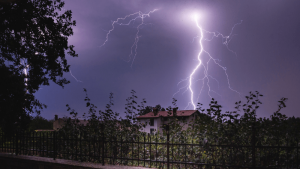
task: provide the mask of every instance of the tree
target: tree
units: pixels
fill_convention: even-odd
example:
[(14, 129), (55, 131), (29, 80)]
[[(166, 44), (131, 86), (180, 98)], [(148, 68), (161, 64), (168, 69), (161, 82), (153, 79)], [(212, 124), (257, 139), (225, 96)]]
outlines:
[(152, 106), (146, 106), (145, 108), (140, 111), (138, 115), (141, 116), (146, 114), (153, 111), (151, 110), (153, 109)]
[[(72, 12), (68, 10), (62, 14), (58, 14), (57, 10), (61, 11), (65, 3), (60, 0), (9, 0), (2, 1), (0, 3), (0, 64), (1, 70), (5, 70), (2, 74), (7, 77), (11, 77), (6, 80), (7, 86), (12, 87), (17, 80), (19, 87), (15, 90), (21, 91), (23, 87), (22, 98), (17, 98), (16, 91), (9, 89), (6, 94), (2, 94), (0, 99), (3, 104), (8, 103), (13, 104), (14, 108), (19, 111), (9, 111), (11, 107), (7, 105), (5, 108), (1, 107), (0, 111), (2, 118), (2, 123), (9, 113), (9, 112), (15, 115), (10, 115), (12, 119), (9, 122), (0, 124), (2, 128), (10, 128), (4, 125), (17, 122), (21, 114), (24, 116), (34, 112), (32, 107), (37, 106), (36, 112), (39, 114), (39, 109), (46, 106), (41, 104), (34, 98), (33, 94), (38, 90), (41, 85), (49, 85), (50, 80), (62, 87), (70, 82), (62, 77), (64, 72), (68, 72), (70, 66), (65, 58), (65, 50), (71, 57), (77, 57), (73, 45), (68, 45), (68, 37), (74, 34), (71, 26), (76, 26), (76, 22), (72, 20)], [(26, 86), (19, 84), (24, 82), (26, 79)], [(25, 76), (22, 72), (26, 70)], [(25, 87), (27, 92), (24, 93)]]
[(53, 120), (48, 120), (44, 118), (39, 115), (37, 115), (37, 116), (33, 118), (31, 116), (31, 121), (30, 121), (28, 129), (29, 131), (33, 131), (39, 129), (53, 129)]
[(1, 116), (0, 123), (2, 131), (9, 134), (16, 129), (25, 128), (30, 120), (30, 115), (25, 111), (32, 111), (33, 106), (39, 104), (38, 101), (34, 100), (34, 95), (26, 93), (25, 89), (24, 78), (22, 74), (15, 73), (11, 71), (6, 67), (0, 64), (0, 76), (2, 79), (0, 82), (0, 108)]

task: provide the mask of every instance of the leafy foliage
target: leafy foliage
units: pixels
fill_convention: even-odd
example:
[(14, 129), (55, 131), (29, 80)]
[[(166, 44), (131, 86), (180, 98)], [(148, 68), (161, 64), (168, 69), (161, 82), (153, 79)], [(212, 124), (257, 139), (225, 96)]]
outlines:
[[(65, 57), (65, 50), (71, 57), (77, 57), (73, 45), (68, 45), (68, 37), (74, 34), (71, 27), (76, 25), (76, 21), (72, 21), (72, 13), (69, 9), (62, 14), (57, 13), (61, 10), (65, 3), (60, 0), (11, 0), (11, 1), (0, 2), (0, 59), (1, 77), (6, 80), (0, 84), (8, 87), (1, 90), (0, 101), (2, 106), (0, 112), (2, 117), (1, 122), (1, 126), (4, 132), (8, 133), (18, 128), (25, 129), (29, 122), (30, 114), (35, 112), (39, 114), (39, 110), (47, 107), (35, 99), (33, 94), (38, 90), (41, 85), (49, 85), (49, 79), (62, 87), (70, 82), (62, 77), (64, 72), (69, 72), (69, 66)], [(22, 73), (25, 69), (27, 71), (26, 76)], [(26, 86), (22, 85), (26, 81)]]
[[(258, 92), (251, 93), (247, 96), (245, 105), (240, 101), (235, 103), (236, 111), (222, 113), (221, 107), (215, 99), (212, 99), (208, 109), (202, 109), (202, 104), (198, 103), (198, 116), (194, 118), (191, 122), (186, 123), (189, 127), (183, 131), (183, 126), (176, 116), (176, 110), (178, 109), (175, 98), (171, 106), (167, 108), (169, 115), (174, 114), (174, 116), (170, 116), (169, 127), (169, 132), (172, 155), (170, 156), (171, 160), (182, 161), (186, 158), (191, 162), (211, 164), (238, 165), (251, 166), (253, 162), (251, 146), (275, 146), (288, 144), (296, 146), (298, 144), (295, 139), (300, 137), (300, 130), (295, 130), (298, 125), (299, 118), (285, 118), (287, 117), (279, 112), (285, 106), (287, 99), (283, 98), (279, 101), (278, 110), (269, 118), (258, 118), (256, 113), (261, 103), (259, 99), (262, 95)], [(58, 132), (64, 133), (61, 136), (76, 132), (81, 136), (75, 135), (73, 137), (92, 140), (96, 138), (103, 138), (110, 140), (106, 145), (106, 153), (115, 155), (113, 157), (134, 158), (160, 160), (166, 160), (166, 146), (162, 144), (147, 144), (143, 149), (137, 147), (144, 146), (143, 141), (155, 143), (166, 143), (167, 139), (167, 134), (166, 130), (159, 131), (153, 135), (146, 136), (140, 129), (143, 127), (136, 121), (136, 117), (145, 105), (137, 105), (135, 91), (131, 91), (131, 96), (127, 99), (125, 119), (117, 118), (120, 114), (112, 112), (111, 107), (113, 105), (112, 94), (110, 96), (110, 102), (106, 107), (105, 112), (99, 111), (99, 116), (96, 115), (95, 106), (90, 103), (90, 99), (86, 96), (85, 100), (89, 109), (90, 122), (87, 126), (73, 127), (72, 132), (66, 132), (71, 125), (67, 125)], [(266, 151), (257, 148), (256, 152), (259, 157), (262, 166), (276, 165), (275, 157), (280, 165), (293, 164), (298, 160), (294, 158), (285, 159), (285, 150), (270, 149)], [(137, 165), (137, 161), (123, 160), (121, 165)], [(96, 151), (89, 152), (97, 154), (98, 149), (100, 151), (102, 143), (100, 139), (98, 147), (95, 145)], [(195, 144), (197, 147), (179, 145), (183, 143)], [(229, 146), (245, 146), (233, 150)], [(74, 148), (70, 147), (67, 151), (72, 152)], [(131, 145), (132, 141), (141, 143)], [(292, 122), (292, 125), (287, 125), (287, 121)], [(289, 153), (293, 154), (295, 150), (290, 150)], [(117, 163), (121, 164), (121, 160), (116, 160)], [(84, 157), (79, 160), (89, 160)], [(148, 154), (151, 150), (152, 155)], [(77, 114), (72, 111), (71, 114)], [(242, 111), (242, 115), (238, 114)], [(142, 103), (145, 103), (143, 99)], [(122, 143), (122, 149), (120, 148)]]
[(48, 120), (38, 115), (37, 116), (33, 117), (35, 118), (31, 117), (31, 120), (29, 124), (28, 131), (32, 132), (33, 131), (39, 129), (47, 129), (52, 130), (53, 128), (53, 124), (54, 120)]

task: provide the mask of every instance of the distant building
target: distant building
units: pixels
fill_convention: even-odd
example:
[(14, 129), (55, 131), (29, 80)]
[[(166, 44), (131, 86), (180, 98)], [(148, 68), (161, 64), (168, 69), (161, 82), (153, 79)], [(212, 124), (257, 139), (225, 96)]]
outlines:
[(38, 132), (52, 132), (56, 130), (41, 129), (37, 129), (33, 131)]
[[(53, 123), (53, 130), (55, 130), (55, 131), (61, 128), (65, 125), (67, 118), (67, 117), (62, 118), (58, 118), (58, 115), (55, 115), (55, 121)], [(88, 124), (88, 120), (79, 120), (79, 124), (86, 126)], [(72, 120), (74, 120), (73, 118)]]
[[(61, 128), (65, 125), (67, 120), (68, 120), (68, 117), (58, 118), (58, 115), (55, 115), (55, 121), (53, 123), (53, 130), (55, 130), (55, 131)], [(79, 124), (78, 122), (79, 125), (88, 126), (86, 125), (90, 122), (87, 120), (79, 120)], [(115, 125), (120, 127), (120, 122), (122, 122), (117, 120), (108, 121), (111, 123), (109, 124), (113, 123)], [(73, 121), (76, 119), (71, 119), (71, 121)], [(99, 121), (102, 123), (103, 123), (103, 121)], [(100, 130), (100, 125), (99, 128)]]
[(147, 124), (141, 131), (153, 134), (158, 131), (162, 132), (162, 125), (164, 124), (168, 124), (171, 116), (172, 118), (174, 113), (178, 114), (177, 115), (177, 118), (182, 125), (184, 125), (182, 130), (186, 130), (188, 126), (188, 123), (192, 120), (197, 116), (199, 115), (199, 111), (197, 110), (178, 110), (174, 109), (172, 112), (166, 111), (157, 111), (156, 113), (154, 108), (154, 112), (150, 112), (144, 115), (137, 117), (139, 123), (143, 124)]

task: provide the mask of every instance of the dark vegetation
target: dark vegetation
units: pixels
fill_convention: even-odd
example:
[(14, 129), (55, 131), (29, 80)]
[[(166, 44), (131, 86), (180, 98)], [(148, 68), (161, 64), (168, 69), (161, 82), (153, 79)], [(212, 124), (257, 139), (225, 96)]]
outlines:
[[(40, 114), (40, 111), (47, 106), (41, 103), (32, 95), (39, 89), (41, 85), (49, 85), (49, 81), (51, 81), (63, 87), (70, 82), (62, 77), (64, 72), (68, 72), (70, 66), (65, 58), (65, 51), (72, 57), (77, 57), (72, 45), (68, 45), (68, 37), (74, 34), (71, 27), (76, 25), (76, 21), (72, 21), (72, 12), (68, 10), (61, 14), (56, 11), (60, 11), (65, 3), (60, 0), (0, 0), (0, 72), (2, 80), (0, 82), (0, 116), (0, 128), (7, 134), (11, 133), (17, 130), (27, 129), (29, 126), (31, 113), (35, 113)], [(27, 74), (22, 73), (27, 67)], [(24, 83), (26, 80), (26, 86)]]
[[(300, 118), (292, 117), (288, 118), (279, 111), (286, 106), (287, 98), (283, 98), (279, 101), (278, 110), (271, 115), (270, 118), (258, 118), (256, 113), (261, 103), (259, 99), (262, 95), (258, 92), (251, 93), (247, 96), (245, 105), (240, 101), (235, 103), (235, 107), (236, 111), (221, 113), (221, 107), (216, 100), (212, 99), (208, 109), (201, 109), (202, 104), (198, 103), (198, 110), (200, 114), (195, 120), (190, 123), (187, 130), (182, 130), (182, 126), (179, 122), (177, 117), (170, 117), (169, 128), (169, 134), (171, 142), (180, 144), (185, 143), (191, 144), (195, 143), (202, 146), (197, 148), (185, 147), (185, 150), (180, 145), (172, 146), (171, 150), (174, 154), (171, 159), (177, 161), (181, 161), (185, 158), (192, 162), (211, 164), (216, 163), (223, 164), (251, 166), (253, 162), (251, 146), (289, 146), (294, 147), (298, 146), (298, 138), (300, 138)], [(118, 141), (115, 145), (111, 143), (107, 145), (108, 152), (113, 151), (112, 154), (122, 154), (123, 157), (131, 158), (131, 150), (134, 153), (136, 158), (144, 158), (143, 153), (147, 154), (145, 158), (149, 160), (149, 146), (142, 150), (139, 155), (136, 145), (133, 147), (129, 144), (123, 143), (123, 146), (128, 147), (120, 152), (121, 140), (125, 141), (138, 140), (143, 140), (147, 135), (139, 130), (143, 127), (143, 124), (138, 123), (136, 117), (149, 109), (143, 105), (147, 102), (143, 99), (140, 105), (137, 104), (137, 98), (135, 91), (131, 91), (132, 96), (127, 99), (125, 119), (120, 118), (118, 113), (112, 111), (113, 101), (113, 94), (110, 95), (110, 101), (107, 105), (105, 111), (96, 111), (97, 107), (91, 103), (87, 93), (85, 99), (86, 105), (89, 111), (83, 115), (91, 122), (86, 126), (80, 125), (78, 120), (67, 120), (67, 124), (58, 131), (58, 137), (88, 140), (105, 137), (107, 139)], [(288, 153), (285, 148), (275, 148), (267, 150), (261, 149), (255, 150), (259, 155), (258, 160), (261, 166), (284, 165), (291, 165), (295, 166), (298, 157), (296, 149), (290, 149)], [(166, 160), (166, 147), (163, 145), (158, 145), (158, 154), (150, 158), (154, 160)], [(146, 137), (149, 142), (149, 137), (156, 142), (165, 143), (167, 134), (165, 129), (163, 133), (159, 133)], [(210, 145), (246, 146), (243, 148), (233, 149), (229, 147), (211, 147)], [(123, 162), (116, 160), (116, 164), (129, 165), (137, 165), (137, 163), (124, 160)], [(69, 111), (73, 119), (78, 119), (78, 113), (73, 110), (67, 105)], [(172, 112), (174, 108), (178, 109), (175, 98), (172, 106), (168, 107), (166, 111)], [(74, 147), (70, 147), (63, 150), (64, 154), (73, 152)], [(81, 156), (80, 161), (91, 161), (89, 156)], [(291, 159), (286, 156), (290, 154)], [(183, 154), (183, 150), (188, 153)], [(152, 148), (154, 151), (155, 144)], [(245, 147), (250, 145), (250, 148)], [(115, 147), (119, 150), (114, 150)]]
[(48, 120), (39, 115), (38, 115), (34, 117), (31, 117), (31, 122), (30, 120), (29, 126), (27, 130), (27, 131), (32, 132), (36, 130), (42, 129), (45, 130), (45, 129), (52, 130), (53, 128), (53, 124), (54, 120)]
[[(41, 85), (49, 85), (49, 80), (63, 87), (70, 82), (62, 77), (64, 72), (68, 72), (70, 66), (65, 58), (65, 51), (73, 57), (77, 56), (72, 45), (68, 45), (68, 37), (74, 34), (71, 27), (76, 25), (76, 21), (72, 21), (72, 11), (67, 11), (60, 15), (55, 11), (63, 9), (64, 3), (59, 0), (12, 0), (10, 1), (0, 1), (0, 74), (2, 78), (0, 82), (0, 129), (7, 136), (12, 136), (15, 131), (25, 130), (30, 131), (38, 129), (52, 129), (51, 122), (39, 116), (32, 118), (29, 114), (34, 113), (40, 114), (40, 110), (47, 107), (36, 99), (33, 94), (38, 90)], [(300, 119), (294, 117), (288, 118), (279, 111), (285, 107), (287, 99), (283, 98), (279, 101), (278, 110), (268, 118), (258, 118), (256, 113), (261, 103), (259, 99), (262, 95), (257, 92), (250, 93), (243, 105), (241, 101), (235, 103), (236, 111), (220, 113), (222, 107), (216, 100), (212, 99), (208, 109), (203, 109), (202, 104), (198, 103), (198, 109), (200, 116), (190, 123), (188, 130), (183, 130), (176, 117), (170, 117), (169, 134), (172, 143), (199, 143), (199, 148), (184, 147), (177, 145), (171, 147), (173, 154), (172, 160), (182, 161), (184, 159), (200, 163), (216, 163), (240, 165), (247, 165), (253, 162), (250, 149), (236, 149), (220, 147), (213, 148), (209, 145), (227, 145), (236, 146), (240, 145), (273, 146), (278, 148), (263, 150), (258, 150), (260, 165), (266, 166), (287, 165), (291, 164), (294, 168), (295, 161), (299, 161), (298, 152), (293, 149), (287, 150), (279, 146), (298, 147), (300, 135)], [(87, 126), (79, 125), (78, 113), (67, 104), (67, 108), (73, 120), (67, 119), (65, 126), (57, 132), (57, 137), (73, 139), (72, 144), (62, 144), (57, 155), (58, 158), (66, 158), (63, 153), (85, 152), (87, 154), (100, 155), (95, 152), (87, 152), (88, 142), (82, 142), (82, 151), (74, 144), (74, 140), (79, 139), (107, 138), (113, 140), (142, 140), (146, 134), (140, 131), (144, 124), (138, 123), (136, 117), (154, 110), (171, 111), (178, 108), (174, 99), (171, 106), (165, 109), (158, 105), (154, 107), (145, 106), (146, 102), (144, 98), (138, 106), (136, 92), (132, 91), (125, 108), (125, 119), (120, 118), (119, 113), (113, 111), (113, 94), (110, 94), (109, 101), (104, 111), (99, 110), (90, 100), (87, 94), (84, 100), (88, 109), (84, 116), (89, 122)], [(158, 153), (153, 156), (149, 156), (149, 146), (138, 153), (136, 148), (137, 144), (132, 145), (123, 142), (123, 150), (119, 149), (119, 142), (114, 145), (111, 143), (107, 145), (107, 153), (120, 154), (124, 157), (142, 158), (141, 152), (148, 155), (144, 158), (156, 160), (165, 160), (166, 147), (162, 145), (157, 146)], [(167, 133), (164, 129), (162, 133), (157, 133), (149, 138), (158, 142), (166, 142)], [(129, 165), (137, 165), (136, 161), (116, 160), (118, 164)], [(73, 158), (82, 161), (90, 161), (87, 155)], [(100, 145), (94, 144), (94, 149), (99, 150)], [(28, 72), (26, 76), (23, 72), (27, 66)], [(99, 162), (99, 159), (92, 159), (93, 162)]]

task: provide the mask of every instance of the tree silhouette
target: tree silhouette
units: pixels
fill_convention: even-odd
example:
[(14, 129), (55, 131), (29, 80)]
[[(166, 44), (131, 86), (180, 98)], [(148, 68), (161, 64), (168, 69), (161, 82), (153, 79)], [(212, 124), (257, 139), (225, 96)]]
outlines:
[[(41, 85), (49, 85), (50, 80), (62, 87), (70, 82), (62, 77), (64, 72), (68, 72), (70, 66), (65, 58), (65, 50), (71, 57), (77, 57), (73, 45), (68, 45), (68, 37), (74, 34), (71, 26), (76, 26), (76, 22), (72, 20), (72, 12), (68, 10), (61, 14), (56, 11), (60, 11), (65, 4), (60, 0), (13, 0), (9, 1), (0, 1), (0, 64), (1, 70), (5, 70), (1, 77), (10, 77), (4, 82), (10, 87), (6, 94), (2, 94), (0, 100), (8, 105), (4, 108), (2, 106), (0, 111), (2, 118), (1, 120), (7, 122), (1, 124), (2, 129), (10, 127), (3, 127), (9, 122), (10, 126), (20, 119), (19, 113), (28, 116), (33, 111), (32, 107), (36, 106), (39, 108), (46, 107), (35, 100), (32, 94), (36, 92)], [(16, 91), (20, 91), (23, 87), (22, 97), (16, 99)], [(19, 87), (15, 90), (10, 90), (17, 80)], [(26, 76), (22, 75), (25, 67), (27, 70)], [(24, 82), (26, 77), (26, 86), (19, 84)], [(11, 116), (11, 120), (6, 121), (7, 116)], [(14, 109), (19, 111), (11, 111), (10, 108)], [(13, 104), (13, 108), (8, 106)], [(12, 113), (11, 115), (7, 114)]]

